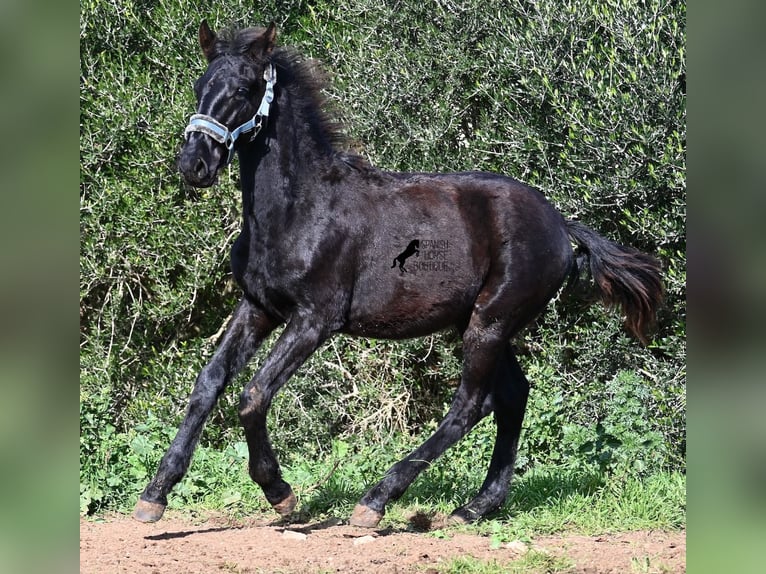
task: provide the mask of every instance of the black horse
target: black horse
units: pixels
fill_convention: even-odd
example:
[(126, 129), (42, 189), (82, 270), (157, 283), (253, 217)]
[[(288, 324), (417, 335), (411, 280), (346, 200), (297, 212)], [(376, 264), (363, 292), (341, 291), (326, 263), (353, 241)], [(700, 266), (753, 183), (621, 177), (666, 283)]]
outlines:
[[(286, 327), (241, 396), (239, 414), (249, 449), (249, 473), (278, 514), (289, 515), (297, 504), (293, 491), (283, 479), (267, 433), (266, 415), (274, 395), (310, 355), (334, 333), (383, 338), (413, 338), (454, 326), (462, 337), (464, 362), (461, 381), (449, 411), (431, 438), (390, 469), (363, 497), (350, 518), (353, 525), (373, 527), (381, 520), (388, 502), (401, 496), (419, 473), (490, 413), (496, 414), (497, 436), (487, 475), (477, 495), (452, 514), (456, 520), (471, 521), (499, 508), (505, 500), (511, 478), (529, 386), (508, 341), (538, 314), (586, 260), (604, 303), (621, 307), (628, 329), (642, 340), (663, 297), (659, 263), (652, 257), (611, 242), (580, 223), (565, 220), (538, 191), (508, 177), (488, 173), (404, 174), (379, 171), (357, 155), (340, 151), (343, 140), (339, 126), (327, 111), (316, 66), (289, 49), (275, 48), (276, 26), (216, 34), (202, 21), (198, 38), (209, 67), (194, 86), (198, 109), (188, 126), (178, 165), (185, 180), (195, 187), (210, 187), (235, 150), (239, 153), (244, 223), (231, 252), (231, 269), (244, 293), (213, 357), (197, 378), (183, 422), (153, 478), (140, 497), (133, 516), (147, 523), (161, 518), (171, 489), (185, 474), (206, 419), (229, 381), (245, 366), (268, 335), (281, 323)], [(391, 255), (414, 237), (442, 246), (450, 265), (434, 265), (416, 273), (390, 273)], [(577, 257), (570, 240), (579, 246)]]

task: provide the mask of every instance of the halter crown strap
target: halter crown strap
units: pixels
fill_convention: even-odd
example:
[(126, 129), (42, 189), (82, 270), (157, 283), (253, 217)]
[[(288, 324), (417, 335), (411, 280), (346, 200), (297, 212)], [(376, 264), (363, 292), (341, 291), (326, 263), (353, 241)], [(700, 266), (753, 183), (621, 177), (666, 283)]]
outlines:
[(272, 63), (265, 69), (263, 77), (266, 82), (266, 89), (257, 112), (251, 119), (231, 131), (224, 125), (212, 117), (204, 114), (195, 114), (191, 116), (189, 123), (185, 129), (184, 136), (192, 132), (199, 132), (207, 135), (225, 146), (229, 151), (227, 164), (232, 161), (234, 153), (234, 145), (241, 134), (252, 131), (251, 141), (256, 137), (263, 127), (265, 118), (269, 116), (270, 106), (274, 97), (274, 86), (276, 82), (276, 70)]

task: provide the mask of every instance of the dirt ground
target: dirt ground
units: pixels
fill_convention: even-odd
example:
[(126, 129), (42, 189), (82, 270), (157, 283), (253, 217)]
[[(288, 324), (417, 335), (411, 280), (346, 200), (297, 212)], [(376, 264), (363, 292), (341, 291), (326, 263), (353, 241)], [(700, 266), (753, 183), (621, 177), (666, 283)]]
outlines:
[(280, 525), (257, 519), (234, 521), (220, 516), (197, 520), (171, 514), (156, 524), (142, 524), (122, 515), (107, 516), (97, 521), (80, 519), (80, 572), (84, 574), (96, 573), (167, 574), (225, 573), (252, 574), (308, 574), (338, 572), (348, 573), (403, 574), (407, 573), (438, 574), (444, 571), (445, 560), (463, 556), (496, 561), (501, 565), (520, 559), (530, 550), (569, 558), (570, 568), (556, 571), (580, 574), (686, 573), (686, 547), (685, 532), (644, 531), (591, 537), (574, 535), (540, 537), (525, 545), (519, 541), (501, 544), (499, 548), (493, 548), (492, 541), (486, 537), (450, 532), (443, 538), (415, 532), (360, 529), (346, 525), (339, 520), (329, 520), (321, 523)]

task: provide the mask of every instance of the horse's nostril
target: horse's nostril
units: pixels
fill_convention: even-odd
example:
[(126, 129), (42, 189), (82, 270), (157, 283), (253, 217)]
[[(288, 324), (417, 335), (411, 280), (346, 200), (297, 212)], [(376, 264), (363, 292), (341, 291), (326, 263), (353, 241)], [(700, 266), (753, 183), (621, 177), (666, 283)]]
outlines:
[(198, 158), (195, 165), (195, 172), (199, 177), (203, 177), (207, 174), (208, 170), (206, 162), (202, 158)]

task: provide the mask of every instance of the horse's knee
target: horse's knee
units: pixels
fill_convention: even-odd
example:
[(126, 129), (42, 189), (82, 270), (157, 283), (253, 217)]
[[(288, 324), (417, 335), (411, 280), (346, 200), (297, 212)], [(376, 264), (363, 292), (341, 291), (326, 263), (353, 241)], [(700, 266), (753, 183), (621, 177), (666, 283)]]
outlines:
[(238, 410), (240, 421), (244, 424), (251, 420), (254, 416), (264, 415), (268, 405), (268, 401), (263, 392), (255, 385), (252, 386), (248, 385), (240, 395), (239, 410)]
[(193, 416), (197, 415), (205, 417), (213, 407), (225, 385), (225, 381), (223, 373), (218, 368), (208, 365), (202, 369), (198, 376), (189, 399), (188, 412)]

